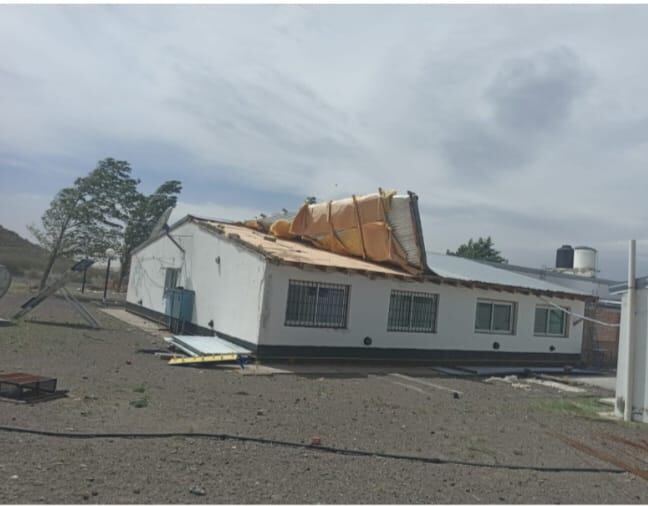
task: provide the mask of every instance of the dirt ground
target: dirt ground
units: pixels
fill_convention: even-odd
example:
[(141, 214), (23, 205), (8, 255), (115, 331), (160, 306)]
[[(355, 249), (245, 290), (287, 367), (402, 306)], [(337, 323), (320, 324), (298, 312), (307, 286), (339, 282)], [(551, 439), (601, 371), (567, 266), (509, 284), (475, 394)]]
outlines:
[[(308, 443), (317, 435), (325, 446), (464, 461), (465, 464), (439, 464), (379, 457), (359, 457), (270, 444), (185, 437), (162, 439), (65, 439), (0, 431), (0, 500), (4, 503), (527, 503), (648, 503), (648, 482), (571, 447), (550, 434), (556, 432), (592, 445), (610, 434), (636, 441), (648, 439), (646, 427), (601, 419), (584, 409), (567, 408), (582, 404), (588, 406), (605, 392), (568, 393), (534, 384), (525, 390), (500, 382), (434, 376), (432, 369), (424, 380), (461, 392), (458, 399), (449, 391), (404, 378), (362, 370), (351, 376), (291, 375), (253, 376), (216, 368), (172, 367), (149, 352), (166, 346), (161, 339), (104, 314), (92, 302), (86, 305), (105, 327), (99, 331), (85, 328), (63, 300), (52, 298), (27, 318), (37, 320), (0, 328), (0, 372), (22, 371), (57, 377), (61, 388), (70, 390), (67, 398), (30, 405), (0, 402), (0, 425), (73, 432), (214, 432)], [(9, 294), (0, 300), (0, 316), (8, 317), (25, 298), (25, 294)], [(559, 472), (464, 465), (475, 464), (573, 468)]]

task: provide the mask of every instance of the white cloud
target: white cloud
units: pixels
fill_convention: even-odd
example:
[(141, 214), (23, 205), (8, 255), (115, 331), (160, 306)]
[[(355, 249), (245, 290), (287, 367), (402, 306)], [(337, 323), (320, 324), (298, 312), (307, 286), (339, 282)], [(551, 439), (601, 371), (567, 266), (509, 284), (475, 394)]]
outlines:
[[(25, 178), (12, 177), (10, 170), (39, 174), (61, 188), (105, 156), (146, 160), (146, 181), (177, 177), (186, 183), (181, 205), (225, 217), (246, 217), (275, 209), (257, 209), (259, 191), (327, 198), (375, 190), (377, 186), (414, 190), (433, 210), (423, 216), (429, 243), (442, 251), (476, 235), (493, 235), (497, 246), (520, 263), (538, 263), (535, 246), (549, 257), (563, 241), (605, 245), (631, 235), (645, 239), (643, 193), (648, 139), (638, 133), (648, 120), (648, 100), (644, 95), (647, 10), (645, 6), (328, 6), (0, 6), (0, 169), (6, 195), (33, 193)], [(232, 185), (253, 189), (252, 196), (235, 207), (209, 203), (208, 188)], [(52, 195), (41, 195), (21, 213), (7, 213), (5, 203), (0, 223), (20, 229), (46, 206)], [(601, 258), (601, 265), (621, 265), (622, 253), (610, 247)]]

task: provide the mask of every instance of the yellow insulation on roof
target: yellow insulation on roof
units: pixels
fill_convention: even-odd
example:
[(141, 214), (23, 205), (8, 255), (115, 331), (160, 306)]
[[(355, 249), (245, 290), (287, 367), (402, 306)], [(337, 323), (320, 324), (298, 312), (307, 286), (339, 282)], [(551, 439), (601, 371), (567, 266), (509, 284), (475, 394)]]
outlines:
[[(377, 193), (314, 204), (304, 204), (293, 218), (279, 218), (272, 222), (266, 232), (283, 239), (291, 239), (300, 238), (309, 242), (318, 247), (332, 252), (397, 266), (409, 272), (418, 270), (408, 263), (405, 251), (395, 238), (387, 216), (395, 191), (385, 192), (381, 190)], [(255, 229), (263, 231), (264, 227), (259, 221), (249, 220), (242, 224)]]

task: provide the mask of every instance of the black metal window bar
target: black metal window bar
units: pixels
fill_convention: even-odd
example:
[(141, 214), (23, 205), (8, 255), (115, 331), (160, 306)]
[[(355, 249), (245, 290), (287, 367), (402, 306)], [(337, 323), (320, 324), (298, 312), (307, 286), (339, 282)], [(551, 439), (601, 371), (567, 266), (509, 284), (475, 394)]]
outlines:
[(289, 283), (285, 325), (290, 326), (331, 328), (346, 328), (347, 322), (349, 285), (323, 283), (304, 281), (290, 280)]
[(415, 332), (423, 332), (432, 333), (436, 331), (436, 327), (438, 300), (438, 295), (421, 292), (402, 291), (398, 290), (392, 290), (390, 300), (387, 331)]
[(567, 314), (564, 312), (556, 308), (544, 307), (537, 307), (535, 311), (534, 334), (538, 336), (557, 337), (567, 337)]

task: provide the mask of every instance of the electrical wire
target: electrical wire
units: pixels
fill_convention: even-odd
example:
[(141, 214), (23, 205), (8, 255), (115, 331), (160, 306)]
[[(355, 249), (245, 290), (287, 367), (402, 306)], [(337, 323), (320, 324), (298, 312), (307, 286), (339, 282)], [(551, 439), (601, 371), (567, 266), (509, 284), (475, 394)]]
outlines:
[(546, 303), (557, 309), (561, 311), (577, 318), (583, 320), (589, 321), (598, 325), (616, 328), (620, 327), (620, 324), (605, 322), (588, 317), (568, 310), (541, 296), (537, 296)]
[(487, 463), (449, 459), (383, 452), (336, 448), (331, 446), (307, 444), (281, 440), (249, 436), (234, 435), (223, 433), (177, 432), (145, 433), (81, 433), (48, 431), (11, 426), (0, 426), (0, 431), (70, 439), (164, 439), (178, 437), (229, 440), (310, 450), (348, 456), (367, 457), (376, 457), (432, 464), (460, 465), (472, 467), (496, 469), (519, 470), (556, 473), (563, 472), (588, 473), (608, 473), (621, 474), (626, 472), (618, 469), (606, 468), (550, 467), (545, 467), (509, 464)]

